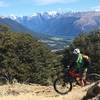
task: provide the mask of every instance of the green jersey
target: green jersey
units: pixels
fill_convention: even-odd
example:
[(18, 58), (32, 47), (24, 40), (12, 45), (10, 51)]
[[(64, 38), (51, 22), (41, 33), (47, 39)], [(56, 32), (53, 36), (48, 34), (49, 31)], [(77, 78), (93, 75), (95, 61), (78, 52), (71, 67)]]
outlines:
[(77, 59), (76, 62), (76, 69), (81, 69), (83, 67), (84, 63), (82, 54), (79, 54)]

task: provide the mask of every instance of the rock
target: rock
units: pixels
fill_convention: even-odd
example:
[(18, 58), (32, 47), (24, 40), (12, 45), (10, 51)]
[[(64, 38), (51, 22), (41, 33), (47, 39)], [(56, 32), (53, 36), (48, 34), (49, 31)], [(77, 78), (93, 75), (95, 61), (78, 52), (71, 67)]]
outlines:
[[(95, 84), (88, 89), (86, 95), (83, 99), (84, 100), (100, 100), (100, 81), (97, 81)], [(96, 99), (93, 99), (94, 98)]]

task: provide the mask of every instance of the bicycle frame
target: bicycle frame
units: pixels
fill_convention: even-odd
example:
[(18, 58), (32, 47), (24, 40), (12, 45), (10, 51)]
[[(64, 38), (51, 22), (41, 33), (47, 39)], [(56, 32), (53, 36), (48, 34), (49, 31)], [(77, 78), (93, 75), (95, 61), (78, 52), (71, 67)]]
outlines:
[[(68, 81), (72, 83), (74, 82), (79, 83), (78, 81), (79, 80), (82, 81), (82, 76), (73, 69), (68, 69), (67, 72), (64, 73), (64, 76), (65, 82), (69, 82)], [(80, 85), (81, 85), (81, 84), (80, 83)], [(78, 80), (77, 80), (77, 79), (78, 79)]]

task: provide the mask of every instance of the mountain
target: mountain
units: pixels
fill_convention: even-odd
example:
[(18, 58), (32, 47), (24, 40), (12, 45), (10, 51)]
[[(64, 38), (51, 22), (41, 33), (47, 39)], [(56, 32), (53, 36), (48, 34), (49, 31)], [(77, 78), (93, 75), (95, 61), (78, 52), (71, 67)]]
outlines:
[(17, 17), (15, 20), (23, 25), (28, 28), (36, 32), (43, 34), (43, 35), (46, 34), (53, 36), (59, 35), (68, 36), (73, 36), (73, 35), (75, 36), (81, 32), (85, 32), (100, 28), (100, 12), (97, 12), (94, 11), (90, 12), (81, 12), (71, 13), (67, 13), (51, 12), (39, 13), (35, 13), (31, 16), (29, 16)]
[[(55, 49), (61, 49), (65, 47), (72, 39), (80, 33), (83, 32), (88, 32), (93, 30), (100, 29), (100, 12), (95, 11), (83, 12), (66, 12), (68, 13), (63, 12), (59, 12), (51, 11), (52, 12), (36, 13), (35, 13), (31, 16), (24, 16), (20, 17), (16, 16), (9, 16), (3, 19), (2, 19), (4, 24), (5, 21), (9, 26), (9, 22), (12, 27), (15, 31), (18, 30), (23, 31), (21, 30), (25, 31), (26, 28), (27, 29), (33, 31), (33, 37), (35, 34), (38, 38), (39, 36), (39, 41), (44, 42), (42, 43), (48, 44), (49, 47)], [(22, 28), (23, 26), (25, 29)], [(21, 27), (18, 27), (19, 26)]]
[[(51, 11), (53, 12), (36, 13), (35, 13), (31, 16), (24, 16), (20, 17), (12, 16), (12, 17), (10, 16), (11, 19), (16, 21), (26, 27), (35, 32), (39, 33), (38, 36), (40, 37), (40, 41), (42, 41), (44, 43), (48, 44), (49, 47), (55, 49), (61, 49), (65, 47), (72, 39), (80, 33), (83, 32), (88, 32), (93, 30), (100, 29), (100, 12), (95, 11), (83, 12), (71, 12), (63, 13), (65, 12), (58, 13), (60, 12)], [(44, 37), (46, 38), (43, 38)]]
[(0, 17), (0, 24), (6, 25), (10, 27), (12, 31), (19, 32), (32, 33), (32, 31), (26, 27), (19, 23), (9, 18), (4, 17)]

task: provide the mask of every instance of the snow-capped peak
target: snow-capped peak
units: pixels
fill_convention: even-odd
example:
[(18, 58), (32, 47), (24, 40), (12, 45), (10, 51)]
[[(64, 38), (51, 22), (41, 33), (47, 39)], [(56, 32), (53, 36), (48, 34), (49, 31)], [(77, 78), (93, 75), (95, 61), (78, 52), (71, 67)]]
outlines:
[(13, 20), (16, 20), (18, 18), (14, 15), (12, 14), (9, 16), (7, 17)]
[(58, 12), (56, 11), (48, 11), (48, 13), (47, 11), (48, 15), (53, 16), (57, 15)]
[(38, 16), (38, 14), (37, 13), (33, 13), (31, 17)]

